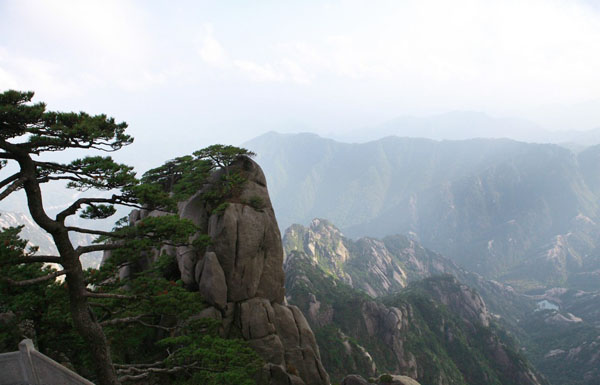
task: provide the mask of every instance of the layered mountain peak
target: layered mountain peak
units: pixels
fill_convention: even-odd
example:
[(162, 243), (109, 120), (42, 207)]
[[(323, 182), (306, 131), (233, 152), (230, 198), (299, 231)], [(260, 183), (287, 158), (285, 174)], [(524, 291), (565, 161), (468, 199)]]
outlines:
[(390, 236), (383, 239), (365, 237), (355, 240), (345, 237), (339, 229), (329, 221), (321, 219), (313, 219), (308, 227), (293, 225), (284, 232), (283, 245), (287, 259), (292, 251), (301, 251), (318, 266), (349, 286), (363, 291), (372, 297), (387, 295), (405, 287), (409, 281), (443, 273), (457, 274), (462, 272), (453, 262), (424, 248), (415, 241), (401, 235)]
[(416, 285), (423, 289), (435, 300), (443, 304), (462, 318), (464, 322), (474, 329), (479, 326), (489, 327), (491, 318), (486, 305), (481, 296), (470, 287), (460, 282), (453, 275), (443, 275), (421, 281)]
[(407, 278), (404, 270), (382, 241), (371, 238), (364, 238), (354, 241), (343, 236), (342, 232), (329, 221), (321, 219), (313, 219), (308, 227), (294, 225), (287, 229), (283, 238), (283, 246), (287, 254), (293, 250), (303, 251), (314, 263), (333, 276), (352, 287), (362, 290), (374, 297), (388, 293), (406, 286)]

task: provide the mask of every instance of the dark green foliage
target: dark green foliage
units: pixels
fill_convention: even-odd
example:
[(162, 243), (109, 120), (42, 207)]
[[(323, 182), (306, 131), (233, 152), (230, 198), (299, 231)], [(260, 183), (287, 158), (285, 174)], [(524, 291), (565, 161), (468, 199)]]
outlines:
[[(171, 211), (175, 210), (177, 203), (186, 199), (204, 188), (202, 195), (203, 200), (216, 207), (223, 203), (224, 198), (229, 198), (238, 193), (240, 188), (245, 181), (238, 173), (231, 173), (229, 168), (234, 161), (242, 156), (253, 156), (253, 153), (245, 149), (232, 146), (215, 145), (199, 150), (190, 155), (176, 158), (167, 162), (161, 166), (150, 170), (143, 175), (140, 185), (135, 187), (133, 191), (141, 203), (155, 207), (161, 207)], [(225, 172), (216, 180), (211, 180), (209, 184), (207, 178), (216, 170), (222, 168)]]
[(198, 191), (203, 187), (213, 167), (210, 161), (189, 155), (176, 158), (167, 162), (161, 166), (150, 170), (145, 173), (141, 179), (142, 185), (136, 189), (136, 193), (144, 204), (153, 205), (159, 207), (163, 206), (171, 210), (175, 209), (177, 202), (184, 200)]
[(168, 347), (173, 351), (167, 360), (169, 366), (188, 366), (192, 368), (193, 376), (179, 375), (174, 377), (183, 384), (232, 385), (255, 385), (254, 379), (264, 363), (245, 341), (237, 339), (223, 339), (218, 336), (218, 322), (205, 319), (190, 323), (184, 327), (180, 336), (161, 339), (158, 344), (163, 347)]
[[(33, 285), (23, 286), (15, 286), (0, 278), (0, 352), (14, 351), (22, 338), (31, 338), (41, 352), (87, 376), (91, 376), (91, 358), (81, 337), (74, 331), (70, 316), (69, 305), (64, 282), (48, 280)], [(49, 266), (43, 268), (42, 263), (15, 264), (14, 261), (27, 257), (34, 251), (26, 247), (27, 242), (19, 237), (20, 228), (5, 228), (0, 231), (0, 277), (10, 277), (14, 282), (42, 277), (57, 270)]]
[(251, 197), (250, 197), (247, 203), (252, 207), (257, 210), (260, 210), (264, 208), (265, 206), (265, 204), (262, 198), (258, 196), (253, 196)]
[(103, 219), (108, 218), (116, 213), (116, 209), (114, 205), (96, 204), (90, 204), (81, 212), (80, 217), (86, 219)]
[[(31, 334), (19, 327), (20, 322), (34, 317), (44, 302), (44, 288), (36, 287), (35, 291), (22, 287), (15, 287), (4, 279), (0, 279), (0, 313), (3, 317), (0, 321), (0, 347), (4, 350), (15, 348), (24, 335)], [(21, 228), (5, 228), (0, 233), (0, 273), (2, 277), (9, 277), (14, 280), (20, 280), (40, 277), (46, 275), (51, 269), (42, 270), (42, 263), (25, 265), (15, 265), (10, 262), (21, 257), (26, 253), (26, 242), (18, 237)]]
[[(552, 379), (554, 384), (579, 385), (595, 385), (600, 375), (600, 366), (598, 366), (598, 341), (600, 341), (600, 332), (598, 327), (585, 320), (580, 322), (560, 323), (549, 321), (553, 317), (559, 316), (559, 312), (555, 310), (539, 310), (530, 315), (521, 325), (527, 334), (521, 336), (522, 343), (528, 347), (527, 355), (531, 357), (533, 363), (550, 378)], [(555, 354), (549, 355), (550, 351)]]
[(113, 151), (132, 143), (133, 139), (125, 134), (126, 124), (122, 123), (116, 124), (114, 120), (103, 115), (91, 116), (83, 112), (71, 113), (45, 112), (45, 103), (27, 104), (32, 100), (34, 93), (10, 90), (0, 94), (0, 134), (3, 139), (8, 139), (30, 134), (27, 139), (29, 151), (36, 153), (43, 151), (60, 151), (71, 147), (92, 148)]
[(246, 181), (239, 173), (231, 173), (227, 174), (222, 174), (219, 179), (212, 184), (205, 190), (203, 192), (202, 196), (206, 203), (212, 206), (216, 206), (217, 207), (223, 203), (226, 198), (235, 198), (241, 191), (241, 187)]
[[(88, 156), (65, 163), (42, 161), (42, 153), (75, 149), (112, 152), (132, 143), (133, 139), (125, 133), (126, 125), (104, 115), (91, 116), (85, 113), (47, 112), (43, 103), (31, 104), (32, 92), (6, 91), (0, 97), (0, 169), (10, 161), (17, 163), (18, 171), (0, 181), (0, 200), (21, 188), (25, 189), (31, 216), (35, 222), (52, 236), (60, 256), (35, 256), (33, 251), (24, 251), (25, 243), (17, 237), (19, 229), (5, 229), (0, 274), (2, 295), (0, 299), (1, 323), (13, 326), (1, 329), (3, 341), (14, 342), (24, 333), (22, 325), (32, 325), (33, 331), (26, 330), (38, 343), (41, 350), (53, 357), (64, 356), (76, 370), (100, 384), (118, 384), (111, 360), (117, 360), (119, 372), (125, 376), (140, 376), (140, 369), (156, 365), (155, 371), (142, 370), (143, 378), (161, 374), (160, 383), (190, 381), (204, 371), (214, 373), (205, 377), (240, 383), (247, 382), (256, 367), (243, 342), (230, 342), (210, 333), (201, 336), (189, 323), (191, 316), (202, 310), (203, 302), (198, 293), (189, 291), (178, 281), (174, 257), (157, 256), (162, 246), (190, 246), (201, 252), (210, 242), (208, 235), (199, 233), (194, 224), (175, 215), (178, 201), (186, 199), (203, 188), (212, 172), (222, 171), (215, 189), (207, 191), (206, 199), (218, 205), (223, 198), (236, 193), (244, 181), (237, 173), (230, 172), (229, 167), (240, 156), (253, 154), (237, 147), (220, 145), (197, 151), (196, 155), (177, 158), (147, 173), (140, 181), (131, 167), (115, 162), (111, 157)], [(116, 213), (115, 205), (123, 205), (151, 211), (159, 209), (159, 216), (151, 215), (131, 226), (121, 219), (111, 232), (68, 226), (65, 220), (79, 212), (84, 219), (105, 219)], [(105, 191), (100, 197), (79, 198), (52, 219), (45, 210), (40, 185), (55, 181), (64, 181), (67, 187), (83, 191), (90, 189)], [(203, 359), (199, 368), (176, 369), (173, 356), (198, 360), (198, 352), (215, 347), (226, 360), (218, 364), (215, 356)], [(100, 270), (82, 271), (79, 259), (88, 252), (111, 250), (113, 255)], [(75, 247), (68, 235), (69, 231), (99, 235), (98, 244)], [(189, 335), (194, 336), (186, 342), (181, 340), (175, 352), (156, 342), (168, 337)], [(41, 262), (57, 263), (67, 268), (66, 280), (61, 284), (53, 279), (60, 273), (41, 266)], [(245, 366), (239, 373), (236, 359), (244, 359)], [(130, 269), (126, 279), (118, 279), (123, 269)]]
[[(171, 273), (173, 258), (165, 254), (158, 258), (146, 269), (125, 280), (114, 280), (116, 269), (129, 261), (122, 255), (119, 263), (113, 258), (99, 269), (90, 269), (85, 272), (88, 284), (93, 286), (93, 293), (125, 295), (123, 298), (94, 298), (92, 308), (106, 335), (111, 347), (112, 357), (117, 366), (164, 361), (157, 368), (166, 370), (186, 366), (186, 371), (167, 373), (154, 373), (147, 379), (164, 384), (252, 384), (263, 363), (245, 341), (220, 338), (216, 324), (209, 320), (189, 321), (205, 306), (201, 295), (184, 288), (181, 281), (174, 281)], [(73, 330), (69, 312), (69, 305), (64, 283), (51, 280), (17, 288), (0, 279), (0, 351), (13, 351), (22, 338), (32, 338), (40, 351), (89, 378), (94, 378), (92, 362), (82, 338)], [(28, 255), (25, 249), (26, 242), (18, 237), (19, 228), (9, 228), (0, 232), (0, 275), (15, 280), (29, 279), (43, 276), (53, 270), (40, 264), (15, 264), (10, 262)], [(129, 252), (136, 250), (132, 245)]]
[[(192, 384), (254, 384), (254, 377), (262, 366), (262, 362), (245, 341), (224, 339), (219, 336), (217, 325), (205, 319), (193, 322), (193, 316), (205, 307), (202, 297), (196, 292), (187, 290), (178, 278), (178, 272), (173, 272), (174, 257), (164, 254), (127, 280), (111, 280), (117, 266), (127, 263), (139, 264), (140, 260), (146, 260), (149, 252), (148, 245), (144, 243), (134, 243), (116, 251), (115, 255), (99, 270), (88, 271), (90, 283), (94, 284), (97, 292), (116, 293), (134, 297), (122, 299), (117, 298), (97, 299), (94, 309), (113, 348), (113, 357), (122, 374), (136, 374), (120, 364), (138, 364), (154, 362), (163, 362), (157, 368), (174, 372), (157, 372), (148, 376), (161, 383)], [(155, 219), (146, 225), (160, 231), (158, 224), (171, 227)], [(138, 255), (137, 259), (127, 259), (127, 255)], [(131, 228), (137, 229), (146, 219)], [(184, 232), (179, 235), (184, 238), (188, 235)]]
[(73, 170), (77, 170), (78, 175), (67, 183), (67, 187), (84, 191), (92, 188), (100, 190), (110, 190), (132, 185), (136, 183), (135, 174), (132, 167), (116, 163), (109, 157), (94, 156), (73, 160), (63, 172), (59, 167), (54, 173), (60, 175), (63, 173), (67, 174)]
[(224, 213), (227, 208), (228, 206), (229, 208), (229, 202), (224, 202), (220, 204), (216, 207), (216, 208), (212, 210), (212, 214), (220, 214)]
[(246, 156), (250, 157), (255, 155), (255, 153), (246, 149), (241, 148), (229, 145), (216, 144), (194, 152), (194, 156), (195, 156), (201, 159), (206, 159), (210, 161), (215, 168), (220, 167), (226, 171), (226, 174), (229, 174), (229, 166), (237, 159), (241, 156)]

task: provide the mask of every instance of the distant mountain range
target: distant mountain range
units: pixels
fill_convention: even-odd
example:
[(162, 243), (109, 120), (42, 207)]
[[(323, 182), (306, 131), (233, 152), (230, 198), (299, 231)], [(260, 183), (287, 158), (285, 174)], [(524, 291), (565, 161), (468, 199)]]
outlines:
[(552, 131), (528, 120), (515, 118), (497, 118), (481, 112), (469, 111), (453, 111), (445, 113), (423, 117), (409, 116), (402, 116), (372, 127), (350, 131), (343, 134), (342, 140), (346, 140), (362, 142), (377, 139), (388, 136), (423, 138), (438, 140), (463, 140), (477, 138), (506, 138), (526, 142), (563, 144), (575, 148), (600, 144), (600, 127), (588, 131), (568, 130)]
[[(49, 234), (44, 231), (38, 226), (33, 221), (29, 216), (22, 213), (12, 212), (0, 211), (0, 228), (11, 227), (24, 226), (20, 233), (20, 237), (28, 241), (28, 246), (35, 246), (39, 247), (38, 254), (43, 255), (57, 255), (57, 251), (53, 241)], [(97, 268), (101, 262), (102, 252), (95, 252), (82, 255), (81, 260), (84, 269), (90, 267)], [(70, 236), (75, 245), (90, 245), (94, 239), (94, 236), (88, 234), (70, 233)]]
[(469, 270), (510, 283), (525, 291), (562, 285), (590, 289), (590, 285), (600, 288), (600, 221), (600, 146), (592, 146), (577, 154), (558, 145), (525, 143), (504, 139), (476, 139), (457, 141), (437, 141), (426, 139), (390, 137), (362, 144), (343, 143), (310, 134), (287, 135), (268, 133), (244, 144), (258, 154), (257, 160), (264, 169), (280, 226), (284, 229), (294, 223), (306, 223), (316, 217), (327, 218), (335, 223), (350, 237), (409, 234), (427, 247), (447, 255)]

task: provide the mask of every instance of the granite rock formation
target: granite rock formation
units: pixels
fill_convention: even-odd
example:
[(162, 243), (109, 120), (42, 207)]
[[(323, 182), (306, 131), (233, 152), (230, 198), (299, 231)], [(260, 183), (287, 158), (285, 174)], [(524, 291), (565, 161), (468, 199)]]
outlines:
[[(297, 307), (288, 305), (284, 298), (283, 251), (280, 234), (267, 189), (265, 177), (259, 166), (249, 158), (242, 157), (229, 167), (245, 179), (240, 191), (215, 210), (204, 198), (203, 192), (220, 179), (224, 170), (216, 171), (204, 188), (178, 206), (179, 215), (194, 222), (202, 233), (210, 235), (211, 243), (205, 250), (198, 251), (190, 247), (164, 247), (161, 251), (176, 258), (182, 281), (191, 290), (198, 290), (209, 306), (201, 311), (199, 316), (215, 318), (222, 322), (222, 334), (226, 337), (243, 337), (266, 362), (259, 382), (272, 385), (329, 384), (329, 376), (323, 367), (315, 337), (303, 314)], [(161, 215), (161, 213), (135, 210), (129, 216), (131, 225), (149, 215)]]

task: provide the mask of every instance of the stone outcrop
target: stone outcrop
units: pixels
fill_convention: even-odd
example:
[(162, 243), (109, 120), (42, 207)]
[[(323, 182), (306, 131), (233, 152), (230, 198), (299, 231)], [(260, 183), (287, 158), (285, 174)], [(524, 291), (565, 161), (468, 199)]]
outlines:
[(474, 331), (478, 325), (488, 327), (491, 318), (487, 309), (486, 305), (480, 295), (466, 285), (460, 282), (454, 276), (446, 275), (444, 279), (424, 281), (423, 284), (432, 298), (448, 307), (454, 313), (460, 316), (465, 323)]
[(330, 272), (341, 281), (354, 288), (362, 290), (372, 297), (385, 296), (402, 290), (410, 282), (434, 275), (448, 273), (456, 275), (461, 272), (459, 267), (449, 260), (424, 248), (413, 240), (401, 235), (390, 236), (380, 239), (365, 237), (355, 240), (345, 237), (337, 227), (327, 220), (315, 218), (308, 227), (296, 224), (286, 229), (283, 239), (284, 250), (288, 258), (291, 251), (302, 251), (315, 263), (326, 271)]
[(342, 380), (341, 385), (369, 385), (369, 384), (362, 376), (356, 375), (348, 375)]
[[(376, 384), (395, 385), (420, 385), (420, 383), (413, 379), (409, 377), (400, 375), (386, 375), (390, 377), (382, 376), (377, 380)], [(369, 382), (359, 375), (348, 375), (342, 380), (341, 385), (369, 385)], [(386, 381), (389, 379), (390, 381)]]
[[(245, 156), (229, 167), (245, 179), (240, 191), (217, 208), (206, 202), (202, 194), (219, 181), (225, 171), (221, 170), (212, 175), (204, 190), (200, 191), (186, 201), (180, 203), (178, 209), (180, 217), (189, 219), (199, 227), (201, 232), (210, 235), (211, 243), (205, 250), (199, 251), (189, 247), (165, 247), (160, 251), (176, 257), (182, 281), (191, 290), (198, 290), (210, 306), (198, 313), (198, 317), (210, 317), (221, 321), (223, 336), (242, 336), (267, 363), (261, 374), (260, 383), (278, 385), (329, 385), (329, 377), (322, 364), (315, 337), (303, 314), (297, 307), (286, 305), (284, 297), (283, 251), (280, 234), (267, 189), (265, 177), (259, 166)], [(161, 213), (141, 211), (133, 211), (129, 218), (132, 225), (147, 216)]]

